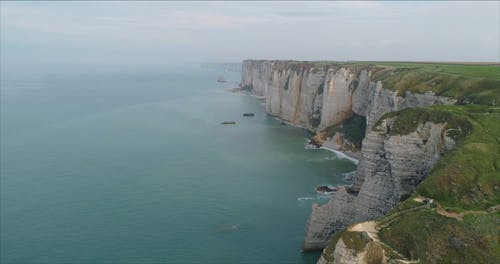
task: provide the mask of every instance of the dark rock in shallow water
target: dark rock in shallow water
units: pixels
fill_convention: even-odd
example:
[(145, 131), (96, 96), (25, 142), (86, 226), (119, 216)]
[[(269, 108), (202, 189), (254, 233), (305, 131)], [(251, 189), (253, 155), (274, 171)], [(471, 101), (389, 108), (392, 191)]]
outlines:
[(244, 113), (243, 116), (246, 117), (250, 117), (254, 116), (254, 113)]
[(225, 121), (221, 122), (222, 125), (226, 125), (235, 124), (237, 123), (234, 121)]
[(329, 185), (328, 186), (324, 185), (325, 186), (319, 186), (315, 189), (318, 194), (330, 194), (338, 190), (338, 187)]
[(319, 148), (323, 145), (314, 138), (316, 137), (312, 137), (310, 138), (309, 139), (309, 144), (315, 146), (313, 147)]

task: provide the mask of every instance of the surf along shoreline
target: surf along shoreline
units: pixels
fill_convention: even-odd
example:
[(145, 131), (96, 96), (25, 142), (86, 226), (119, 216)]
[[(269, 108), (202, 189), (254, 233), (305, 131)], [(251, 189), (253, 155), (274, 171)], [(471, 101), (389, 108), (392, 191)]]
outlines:
[[(337, 149), (333, 146), (327, 142), (324, 143), (319, 146), (311, 143), (311, 138), (307, 138), (308, 144), (312, 146), (311, 148), (318, 149), (323, 149), (335, 153), (336, 157), (342, 159), (346, 159), (352, 162), (357, 166), (360, 160), (354, 157), (347, 152), (342, 151)], [(257, 100), (265, 102), (265, 97), (255, 95), (241, 88), (237, 87), (237, 88), (226, 89), (233, 93), (237, 93), (249, 96)], [(287, 125), (304, 129), (309, 132), (313, 132), (303, 126), (290, 123), (276, 116), (266, 113), (267, 115), (274, 118), (282, 123)]]

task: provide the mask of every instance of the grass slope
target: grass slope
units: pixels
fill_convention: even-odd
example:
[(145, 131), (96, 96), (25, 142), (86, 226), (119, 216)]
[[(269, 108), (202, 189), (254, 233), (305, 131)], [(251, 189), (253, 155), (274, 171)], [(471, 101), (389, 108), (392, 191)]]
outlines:
[[(419, 259), (421, 263), (500, 263), (500, 247), (498, 243), (500, 238), (500, 213), (492, 208), (500, 203), (500, 175), (499, 171), (500, 159), (500, 108), (469, 105), (467, 106), (437, 106), (431, 107), (432, 111), (446, 111), (456, 118), (467, 118), (473, 125), (472, 132), (465, 139), (458, 142), (456, 147), (442, 158), (426, 180), (417, 189), (416, 194), (432, 198), (449, 212), (466, 213), (463, 219), (448, 217), (438, 214), (436, 208), (421, 210), (402, 215), (379, 232), (380, 239), (410, 259)], [(416, 206), (414, 201), (410, 198), (399, 205), (392, 214), (398, 211)]]

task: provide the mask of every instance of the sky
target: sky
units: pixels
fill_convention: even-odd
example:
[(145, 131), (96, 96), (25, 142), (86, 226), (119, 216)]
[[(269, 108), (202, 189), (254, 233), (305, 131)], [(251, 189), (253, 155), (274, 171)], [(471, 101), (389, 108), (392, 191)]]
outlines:
[(46, 70), (136, 67), (158, 67), (168, 65), (196, 64), (200, 62), (236, 62), (245, 59), (329, 60), (463, 61), (500, 61), (500, 5), (499, 1), (479, 2), (394, 2), (390, 1), (372, 2), (257, 2), (253, 1), (239, 2), (194, 2), (146, 1), (78, 2), (71, 1), (53, 2), (9, 2), (1, 1), (0, 6), (0, 60), (2, 72), (26, 70)]

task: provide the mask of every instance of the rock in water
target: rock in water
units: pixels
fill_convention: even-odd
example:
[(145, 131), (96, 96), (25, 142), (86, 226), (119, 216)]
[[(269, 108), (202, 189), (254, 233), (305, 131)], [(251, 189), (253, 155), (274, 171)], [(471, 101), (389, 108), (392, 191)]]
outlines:
[(231, 226), (222, 226), (216, 229), (216, 232), (219, 233), (230, 233), (239, 231), (239, 227), (237, 225), (233, 225)]
[(320, 186), (316, 187), (315, 191), (319, 194), (326, 195), (331, 194), (338, 190), (338, 187), (334, 186), (329, 186), (323, 185), (325, 186)]
[(236, 122), (234, 121), (224, 121), (220, 123), (223, 125), (229, 125), (236, 124)]

